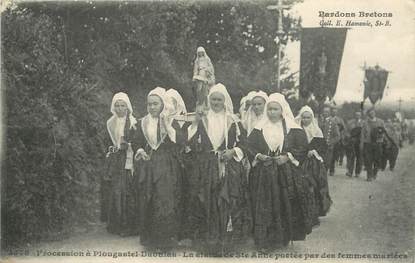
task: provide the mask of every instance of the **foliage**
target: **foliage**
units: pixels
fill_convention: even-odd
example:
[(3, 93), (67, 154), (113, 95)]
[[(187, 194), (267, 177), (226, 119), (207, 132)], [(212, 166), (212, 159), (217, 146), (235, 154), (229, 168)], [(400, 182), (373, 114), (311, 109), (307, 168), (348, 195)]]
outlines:
[[(253, 89), (272, 90), (275, 84), (275, 45), (274, 41), (277, 17), (265, 8), (272, 1), (211, 3), (203, 1), (179, 1), (174, 2), (107, 2), (98, 4), (93, 2), (69, 3), (61, 2), (19, 3), (16, 8), (7, 10), (2, 13), (3, 82), (5, 90), (7, 137), (6, 157), (2, 170), (2, 216), (3, 246), (20, 245), (30, 241), (63, 236), (78, 226), (86, 226), (98, 221), (98, 195), (100, 178), (104, 171), (105, 152), (109, 142), (105, 126), (112, 94), (118, 91), (125, 91), (130, 95), (135, 113), (139, 117), (145, 113), (144, 98), (148, 91), (156, 86), (176, 89), (183, 94), (186, 102), (192, 108), (192, 66), (197, 46), (203, 45), (214, 63), (217, 81), (227, 85), (236, 105), (242, 95)], [(299, 21), (288, 16), (284, 21), (284, 29), (291, 40), (298, 40)], [(285, 89), (295, 84), (291, 78), (284, 82)]]
[(88, 94), (86, 85), (79, 73), (75, 72), (67, 62), (60, 44), (61, 29), (49, 16), (42, 14), (36, 15), (32, 12), (23, 9), (15, 11), (15, 15), (4, 13), (2, 43), (4, 48), (3, 59), (3, 82), (7, 88), (5, 92), (7, 117), (6, 157), (3, 176), (2, 228), (5, 244), (48, 237), (54, 234), (63, 235), (71, 229), (63, 226), (84, 224), (96, 216), (96, 198), (98, 175), (102, 170), (100, 164), (103, 158), (103, 139), (106, 132), (101, 128), (106, 118), (98, 112), (104, 112), (102, 106), (102, 98), (109, 97), (102, 91), (96, 92), (94, 98)]

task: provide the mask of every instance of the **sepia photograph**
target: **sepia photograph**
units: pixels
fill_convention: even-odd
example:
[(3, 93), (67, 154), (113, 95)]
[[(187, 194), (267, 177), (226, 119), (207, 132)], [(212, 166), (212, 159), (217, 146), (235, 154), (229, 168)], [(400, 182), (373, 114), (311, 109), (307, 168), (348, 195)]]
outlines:
[(415, 262), (415, 0), (138, 0), (134, 1), (40, 0), (3, 0), (0, 5), (1, 97), (0, 147), (1, 195), (0, 262), (334, 262)]

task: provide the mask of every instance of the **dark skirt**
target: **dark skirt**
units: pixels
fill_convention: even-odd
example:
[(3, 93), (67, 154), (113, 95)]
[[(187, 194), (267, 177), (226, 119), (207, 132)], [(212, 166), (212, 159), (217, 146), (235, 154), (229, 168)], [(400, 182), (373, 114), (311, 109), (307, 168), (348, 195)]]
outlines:
[(271, 249), (286, 246), (290, 240), (304, 240), (306, 235), (311, 232), (312, 220), (310, 213), (310, 194), (306, 187), (305, 179), (299, 169), (290, 164), (285, 164), (279, 167), (274, 163), (267, 166), (260, 164), (252, 169), (251, 182), (252, 196), (254, 212), (254, 229), (253, 233), (256, 246), (260, 248)]
[(332, 202), (329, 192), (328, 182), (326, 169), (324, 163), (318, 160), (314, 157), (308, 157), (303, 163), (302, 168), (310, 187), (308, 188), (312, 191), (314, 198), (313, 197), (314, 211), (313, 216), (314, 222), (318, 222), (317, 218), (321, 216), (325, 216), (329, 210)]
[(108, 232), (121, 235), (134, 235), (138, 234), (138, 227), (137, 216), (138, 212), (137, 199), (137, 192), (136, 185), (137, 175), (131, 173), (131, 171), (125, 169), (125, 151), (118, 151), (120, 152), (109, 154), (111, 155), (107, 158), (108, 166), (108, 176), (109, 180), (105, 185), (110, 192), (101, 194), (108, 194), (108, 206), (105, 208), (107, 212), (107, 228)]
[(247, 178), (242, 163), (232, 160), (227, 162), (225, 176), (219, 177), (218, 158), (213, 152), (192, 153), (192, 166), (188, 170), (189, 204), (190, 208), (188, 220), (191, 233), (190, 235), (193, 240), (202, 244), (218, 245), (229, 244), (238, 244), (247, 240), (251, 230), (251, 219), (249, 206), (248, 185)]
[(278, 248), (287, 245), (290, 239), (291, 232), (290, 219), (291, 207), (288, 196), (287, 188), (282, 187), (280, 180), (280, 176), (278, 169), (272, 165), (266, 166), (260, 164), (252, 169), (250, 177), (253, 214), (253, 233), (255, 244), (258, 248)]
[(140, 161), (136, 163), (136, 168), (139, 172), (139, 180), (138, 184), (141, 213), (139, 219), (141, 230), (140, 240), (144, 245), (162, 247), (175, 246), (181, 226), (180, 221), (181, 212), (180, 208), (182, 187), (182, 176), (179, 162), (173, 149), (160, 148), (156, 151), (153, 150), (150, 161)]

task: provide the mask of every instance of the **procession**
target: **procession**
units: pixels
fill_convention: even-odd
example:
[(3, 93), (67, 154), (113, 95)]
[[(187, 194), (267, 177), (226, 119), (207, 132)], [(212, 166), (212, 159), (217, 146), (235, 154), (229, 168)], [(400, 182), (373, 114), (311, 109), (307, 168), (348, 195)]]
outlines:
[(1, 239), (0, 260), (59, 260), (63, 262), (131, 260), (163, 258), (170, 260), (198, 258), (268, 260), (383, 260), (387, 262), (413, 259), (414, 253), (415, 120), (413, 11), (415, 6), (402, 1), (372, 0), (351, 3), (337, 0), (192, 1), (13, 1), (1, 5), (2, 122), (0, 127), (1, 205)]
[(284, 95), (276, 92), (268, 94), (261, 90), (251, 91), (241, 99), (239, 110), (234, 110), (232, 99), (224, 85), (215, 82), (214, 67), (204, 47), (197, 47), (193, 76), (196, 105), (195, 112), (190, 113), (178, 90), (156, 87), (147, 94), (147, 114), (137, 120), (127, 93), (119, 92), (114, 95), (110, 108), (113, 115), (106, 124), (112, 143), (107, 152), (108, 173), (102, 182), (101, 217), (107, 224), (108, 232), (124, 236), (139, 235), (141, 245), (161, 250), (187, 246), (219, 255), (227, 250), (242, 247), (252, 240), (260, 252), (284, 247), (295, 241), (303, 241), (319, 224), (319, 218), (327, 215), (333, 202), (330, 196), (327, 177), (334, 176), (336, 167), (342, 166), (345, 155), (346, 176), (351, 178), (365, 176), (367, 183), (376, 180), (378, 173), (387, 169), (393, 172), (402, 142), (402, 128), (399, 119), (384, 121), (376, 116), (376, 110), (373, 106), (363, 111), (355, 111), (353, 119), (345, 120), (338, 115), (335, 103), (322, 104), (322, 113), (317, 117), (310, 105), (304, 105), (295, 116)]

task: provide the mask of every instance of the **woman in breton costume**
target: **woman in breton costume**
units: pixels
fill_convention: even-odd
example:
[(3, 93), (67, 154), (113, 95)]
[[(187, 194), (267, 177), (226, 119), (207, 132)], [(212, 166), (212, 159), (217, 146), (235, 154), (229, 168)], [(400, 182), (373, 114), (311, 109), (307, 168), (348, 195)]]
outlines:
[(189, 123), (183, 120), (179, 120), (175, 118), (178, 116), (183, 116), (187, 114), (186, 106), (182, 97), (175, 89), (170, 89), (166, 91), (166, 97), (168, 101), (168, 117), (170, 121), (172, 126), (176, 130), (181, 132), (175, 135), (181, 137), (177, 140), (184, 143), (179, 148), (183, 148), (185, 143), (187, 139), (187, 130)]
[(128, 235), (137, 234), (138, 227), (136, 222), (137, 212), (137, 204), (135, 184), (136, 176), (134, 172), (133, 159), (134, 151), (135, 147), (133, 138), (136, 128), (137, 121), (132, 114), (133, 112), (131, 104), (127, 94), (121, 92), (114, 95), (111, 106), (111, 111), (113, 115), (107, 122), (107, 129), (113, 145), (109, 147), (109, 151), (107, 155), (108, 172), (107, 177), (110, 183), (110, 191), (102, 194), (108, 195), (108, 223), (107, 228), (108, 232), (125, 236)]
[(191, 212), (189, 226), (192, 230), (192, 239), (196, 241), (204, 241), (218, 252), (218, 245), (230, 244), (229, 242), (236, 243), (246, 240), (246, 236), (250, 231), (250, 221), (247, 191), (247, 180), (241, 162), (244, 154), (238, 146), (238, 139), (240, 132), (236, 117), (233, 113), (233, 107), (231, 99), (224, 85), (216, 84), (209, 92), (209, 97), (210, 108), (206, 115), (197, 115), (196, 120), (189, 127), (189, 144), (193, 160), (192, 173), (189, 177), (190, 187), (190, 202)]
[(256, 125), (264, 119), (264, 112), (265, 104), (268, 99), (268, 97), (266, 93), (262, 91), (258, 91), (250, 95), (251, 96), (250, 105), (243, 118), (242, 121), (243, 126), (247, 132), (248, 136), (252, 131)]
[(239, 112), (240, 118), (241, 120), (245, 119), (245, 116), (248, 111), (248, 110), (251, 105), (251, 101), (254, 94), (256, 94), (256, 92), (254, 91), (252, 91), (250, 92), (240, 100), (240, 105)]
[(307, 197), (304, 188), (304, 182), (303, 173), (300, 166), (307, 154), (307, 140), (305, 132), (295, 121), (289, 105), (282, 94), (275, 93), (270, 95), (265, 107), (265, 119), (256, 126), (248, 137), (247, 144), (244, 148), (250, 159), (253, 167), (251, 171), (253, 177), (255, 177), (253, 189), (254, 212), (253, 216), (254, 224), (253, 233), (256, 246), (261, 249), (271, 249), (285, 246), (292, 240), (304, 240), (306, 235), (310, 232), (311, 226), (310, 219), (307, 218)]
[(148, 114), (139, 121), (137, 126), (136, 143), (138, 149), (135, 155), (136, 165), (136, 169), (139, 174), (140, 208), (141, 213), (140, 222), (142, 229), (140, 238), (142, 243), (146, 245), (156, 245), (159, 247), (167, 247), (174, 246), (177, 240), (180, 223), (180, 197), (181, 191), (180, 166), (175, 148), (175, 144), (177, 141), (176, 131), (171, 125), (171, 121), (168, 117), (167, 109), (169, 108), (165, 89), (158, 87), (149, 92), (147, 99), (147, 108)]
[(189, 230), (187, 225), (189, 212), (191, 208), (188, 203), (189, 195), (189, 187), (186, 173), (187, 173), (192, 164), (190, 155), (186, 153), (186, 146), (188, 135), (188, 128), (191, 123), (180, 119), (187, 114), (186, 106), (182, 97), (175, 89), (170, 89), (166, 91), (166, 96), (169, 101), (170, 107), (168, 109), (172, 127), (176, 130), (176, 140), (175, 151), (180, 164), (181, 171), (180, 176), (181, 181), (180, 183), (182, 191), (181, 196), (180, 213), (181, 229), (179, 232), (179, 240), (187, 239), (189, 236)]
[[(242, 123), (245, 133), (244, 137), (248, 137), (256, 125), (257, 126), (264, 119), (265, 113), (264, 115), (265, 104), (268, 99), (268, 97), (266, 93), (262, 91), (254, 91), (249, 93), (247, 97), (248, 97), (250, 101), (250, 105), (244, 115), (244, 118), (242, 119)], [(252, 168), (250, 164), (249, 160), (246, 156), (242, 161), (247, 172), (247, 178), (248, 176), (250, 198), (251, 210), (252, 214), (255, 210), (254, 196), (251, 194), (254, 193), (254, 189), (252, 188), (255, 184), (255, 179), (250, 172), (251, 168)]]
[(308, 147), (307, 157), (302, 165), (304, 174), (307, 175), (310, 184), (310, 188), (312, 195), (311, 206), (315, 206), (311, 213), (313, 220), (313, 225), (319, 224), (318, 217), (326, 215), (332, 203), (329, 193), (327, 174), (325, 165), (322, 156), (325, 156), (327, 149), (327, 144), (322, 132), (318, 125), (317, 121), (314, 116), (313, 110), (308, 106), (303, 106), (296, 118), (296, 122), (301, 125), (307, 135)]
[(171, 106), (169, 115), (170, 114), (173, 115), (183, 115), (187, 113), (187, 111), (186, 106), (182, 97), (178, 91), (174, 89), (168, 89), (166, 92), (166, 96), (169, 101), (170, 106)]

